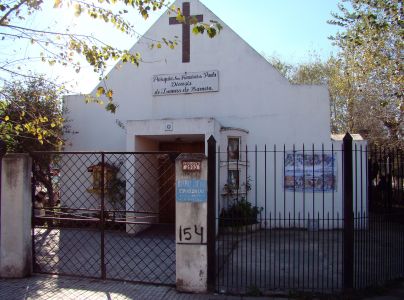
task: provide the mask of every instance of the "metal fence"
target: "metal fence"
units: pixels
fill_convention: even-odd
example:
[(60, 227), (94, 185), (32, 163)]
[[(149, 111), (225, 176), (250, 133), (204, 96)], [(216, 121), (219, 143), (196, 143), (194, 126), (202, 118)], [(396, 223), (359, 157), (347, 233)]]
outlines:
[[(354, 288), (363, 288), (374, 285), (382, 284), (391, 280), (404, 277), (404, 161), (403, 152), (396, 149), (365, 149), (368, 157), (367, 165), (369, 214), (358, 214), (354, 215), (355, 222), (359, 224), (368, 224), (367, 230), (354, 230), (354, 256), (352, 261), (353, 271), (353, 284)], [(354, 153), (361, 151), (354, 148)]]
[(161, 284), (175, 284), (175, 239), (174, 235), (175, 205), (175, 170), (174, 163), (177, 153), (166, 152), (118, 153), (96, 152), (88, 153), (78, 152), (50, 153), (33, 152), (33, 226), (32, 233), (34, 265), (34, 272), (114, 279)]
[(216, 288), (218, 292), (254, 294), (267, 291), (305, 291), (327, 293), (339, 292), (348, 289), (359, 289), (383, 283), (393, 279), (404, 277), (404, 160), (401, 152), (370, 149), (363, 145), (353, 143), (348, 139), (343, 143), (333, 143), (327, 146), (321, 145), (281, 147), (245, 148), (235, 152), (228, 149), (216, 151), (217, 169), (217, 191), (218, 207), (216, 220), (218, 231), (216, 242)]
[[(208, 284), (220, 292), (257, 294), (266, 291), (311, 291), (327, 293), (364, 288), (404, 276), (404, 161), (402, 152), (372, 149), (348, 140), (343, 144), (335, 142), (329, 145), (255, 147), (229, 151), (217, 149), (213, 139), (209, 139), (208, 213), (209, 225), (208, 260)], [(33, 235), (34, 272), (125, 280), (161, 284), (175, 284), (175, 160), (179, 153), (166, 152), (118, 153), (96, 152), (34, 152), (33, 156)]]

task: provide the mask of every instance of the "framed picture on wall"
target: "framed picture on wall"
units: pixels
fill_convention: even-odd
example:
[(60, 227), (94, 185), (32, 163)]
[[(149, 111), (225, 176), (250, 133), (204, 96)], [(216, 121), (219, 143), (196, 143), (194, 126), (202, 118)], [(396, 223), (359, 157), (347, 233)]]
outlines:
[(234, 189), (238, 189), (239, 187), (239, 170), (228, 170), (228, 185)]
[(337, 154), (335, 153), (310, 152), (306, 154), (289, 151), (286, 152), (284, 170), (284, 186), (286, 190), (298, 192), (306, 191), (309, 192), (333, 192), (337, 190), (337, 164), (336, 160)]
[(228, 140), (228, 157), (229, 161), (235, 161), (240, 159), (240, 138), (238, 137), (229, 137)]

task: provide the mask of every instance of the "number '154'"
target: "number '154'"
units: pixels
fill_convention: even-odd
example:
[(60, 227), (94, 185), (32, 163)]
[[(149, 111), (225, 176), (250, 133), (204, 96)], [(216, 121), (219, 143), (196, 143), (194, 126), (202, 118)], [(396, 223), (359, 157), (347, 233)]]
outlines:
[(200, 243), (203, 243), (203, 234), (204, 228), (201, 226), (194, 225), (193, 227), (187, 227), (179, 226), (179, 242), (188, 241), (194, 240), (194, 238), (199, 238), (200, 236)]

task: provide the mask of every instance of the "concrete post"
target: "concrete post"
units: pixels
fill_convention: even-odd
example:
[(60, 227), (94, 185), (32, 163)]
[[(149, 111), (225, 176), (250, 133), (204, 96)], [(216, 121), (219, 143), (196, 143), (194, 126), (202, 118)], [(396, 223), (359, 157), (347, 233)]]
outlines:
[(9, 154), (3, 157), (2, 164), (1, 188), (0, 243), (0, 277), (5, 278), (18, 278), (28, 276), (32, 273), (32, 253), (31, 230), (32, 203), (31, 192), (31, 158), (26, 154)]
[(207, 263), (208, 259), (207, 252), (207, 160), (205, 156), (201, 154), (181, 154), (176, 160), (176, 282), (177, 290), (187, 292), (202, 293), (207, 292), (208, 287), (207, 282)]

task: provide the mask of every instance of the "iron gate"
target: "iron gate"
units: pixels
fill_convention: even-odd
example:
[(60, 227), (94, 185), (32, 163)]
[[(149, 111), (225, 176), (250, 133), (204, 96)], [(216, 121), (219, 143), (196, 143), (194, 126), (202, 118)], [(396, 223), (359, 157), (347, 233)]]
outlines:
[(349, 140), (340, 146), (331, 145), (318, 147), (314, 145), (258, 147), (232, 150), (216, 150), (218, 199), (216, 221), (218, 228), (216, 239), (216, 291), (224, 293), (244, 294), (258, 294), (269, 291), (338, 293), (345, 290), (362, 289), (404, 277), (404, 162), (402, 150), (372, 149), (362, 146), (349, 144)]
[(170, 285), (175, 284), (175, 237), (174, 233), (175, 207), (175, 159), (179, 153), (167, 152), (139, 152), (133, 153), (119, 152), (34, 152), (33, 157), (33, 219), (32, 233), (34, 272), (52, 274), (58, 274), (107, 279), (112, 279)]

